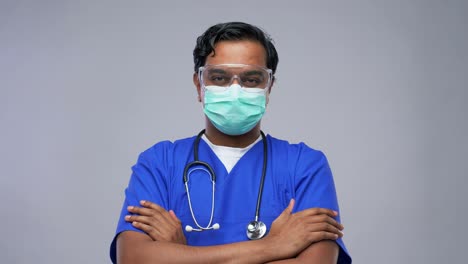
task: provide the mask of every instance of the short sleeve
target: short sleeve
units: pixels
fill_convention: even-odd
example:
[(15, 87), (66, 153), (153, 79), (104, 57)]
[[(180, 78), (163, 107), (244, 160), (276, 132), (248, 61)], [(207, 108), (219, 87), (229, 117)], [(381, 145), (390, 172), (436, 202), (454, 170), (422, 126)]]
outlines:
[[(339, 212), (339, 206), (334, 181), (330, 167), (326, 157), (322, 152), (312, 149), (302, 143), (297, 146), (295, 153), (291, 153), (296, 162), (294, 168), (291, 168), (294, 173), (294, 180), (295, 196), (296, 202), (294, 211), (300, 211), (309, 208), (318, 207), (331, 209)], [(340, 238), (336, 241), (340, 248), (338, 263), (340, 264), (351, 263), (352, 261), (344, 244), (343, 240)], [(336, 218), (337, 222), (341, 222), (339, 214)]]
[(161, 142), (151, 148), (140, 154), (137, 162), (132, 168), (132, 172), (129, 183), (125, 191), (125, 197), (119, 219), (115, 235), (111, 244), (110, 252), (110, 256), (113, 263), (116, 263), (116, 238), (121, 232), (128, 231), (144, 232), (133, 227), (131, 223), (125, 221), (124, 216), (131, 214), (127, 209), (128, 206), (140, 206), (140, 200), (146, 200), (155, 203), (167, 209), (168, 207), (167, 176), (168, 164), (168, 150), (171, 146), (171, 142)]

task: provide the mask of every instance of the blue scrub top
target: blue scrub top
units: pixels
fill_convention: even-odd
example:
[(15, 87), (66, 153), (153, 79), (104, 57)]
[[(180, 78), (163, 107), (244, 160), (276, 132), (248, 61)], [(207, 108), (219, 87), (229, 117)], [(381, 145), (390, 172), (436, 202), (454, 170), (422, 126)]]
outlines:
[[(267, 135), (268, 153), (267, 167), (259, 219), (265, 223), (269, 229), (272, 223), (288, 205), (291, 198), (296, 199), (294, 212), (315, 207), (327, 208), (339, 211), (333, 178), (327, 159), (323, 153), (312, 149), (303, 143), (293, 144)], [(240, 159), (229, 173), (209, 146), (201, 139), (199, 146), (199, 159), (211, 165), (216, 175), (214, 216), (212, 224), (216, 223), (220, 224), (220, 229), (200, 232), (184, 232), (188, 245), (197, 246), (205, 246), (247, 241), (246, 230), (247, 224), (254, 219), (258, 192), (262, 173), (263, 157), (263, 144), (260, 140)], [(139, 200), (145, 200), (153, 202), (168, 210), (172, 209), (182, 222), (182, 226), (190, 225), (197, 228), (191, 215), (183, 180), (183, 171), (186, 165), (193, 160), (193, 146), (196, 136), (173, 142), (164, 141), (157, 144), (140, 154), (138, 161), (132, 168), (132, 173), (129, 184), (125, 191), (125, 199), (120, 216), (115, 236), (111, 244), (110, 253), (112, 261), (116, 264), (116, 238), (119, 233), (129, 230), (143, 232), (124, 220), (124, 216), (130, 214), (127, 210), (127, 206), (139, 206)], [(204, 227), (208, 224), (211, 215), (212, 193), (212, 185), (210, 176), (201, 170), (195, 170), (190, 176), (188, 183), (193, 210), (198, 223)], [(336, 241), (340, 247), (338, 263), (351, 263), (351, 259), (341, 238)], [(339, 215), (336, 219), (340, 221)]]

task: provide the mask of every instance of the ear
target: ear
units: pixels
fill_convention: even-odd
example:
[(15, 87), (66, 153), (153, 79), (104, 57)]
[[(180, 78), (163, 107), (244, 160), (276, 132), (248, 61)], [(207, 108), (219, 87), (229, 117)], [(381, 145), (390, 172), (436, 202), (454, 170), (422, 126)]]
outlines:
[(202, 102), (201, 87), (200, 81), (198, 77), (198, 74), (195, 72), (193, 75), (193, 82), (196, 87), (197, 91), (197, 98), (199, 102)]

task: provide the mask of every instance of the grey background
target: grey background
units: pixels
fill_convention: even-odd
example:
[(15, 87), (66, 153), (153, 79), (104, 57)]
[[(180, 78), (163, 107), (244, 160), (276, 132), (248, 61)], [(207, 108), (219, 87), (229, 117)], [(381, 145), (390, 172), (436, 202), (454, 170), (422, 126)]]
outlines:
[(275, 39), (280, 58), (276, 84), (263, 123), (263, 129), (272, 135), (295, 142), (303, 141), (327, 154), (334, 173), (345, 231), (345, 242), (356, 263), (463, 263), (466, 234), (466, 203), (468, 140), (467, 104), (468, 94), (468, 3), (464, 1), (314, 1), (203, 1), (184, 2), (132, 1), (0, 1), (0, 168), (0, 254), (2, 263), (109, 263), (108, 250), (115, 229), (131, 167), (140, 152), (161, 140), (191, 136), (203, 127), (203, 114), (192, 83), (192, 52), (196, 37), (214, 23), (238, 20), (249, 22), (264, 28)]

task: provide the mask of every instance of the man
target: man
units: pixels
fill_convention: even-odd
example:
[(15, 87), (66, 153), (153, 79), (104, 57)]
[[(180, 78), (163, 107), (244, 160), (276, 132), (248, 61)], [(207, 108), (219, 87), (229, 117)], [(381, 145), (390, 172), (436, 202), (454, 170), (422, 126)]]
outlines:
[(271, 40), (260, 28), (244, 23), (234, 22), (219, 24), (211, 27), (198, 38), (194, 53), (195, 70), (193, 80), (206, 116), (205, 129), (198, 136), (171, 142), (161, 142), (141, 154), (131, 176), (115, 237), (111, 247), (111, 257), (114, 263), (268, 263), (352, 263), (341, 238), (343, 227), (339, 222), (337, 197), (330, 169), (323, 153), (312, 149), (303, 144), (292, 144), (263, 134), (260, 129), (260, 122), (268, 102), (279, 57)]

